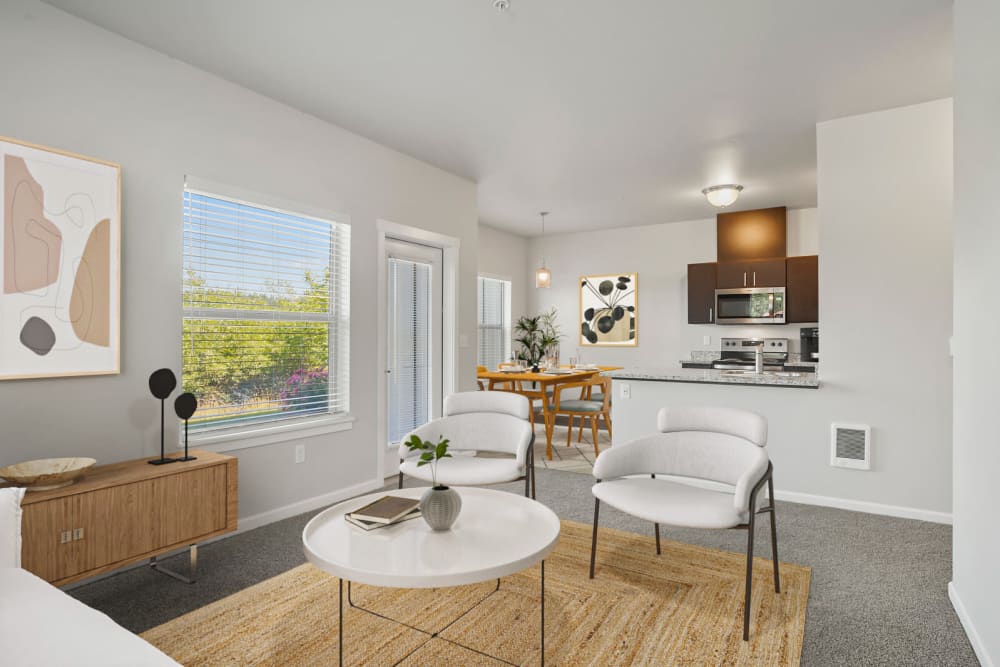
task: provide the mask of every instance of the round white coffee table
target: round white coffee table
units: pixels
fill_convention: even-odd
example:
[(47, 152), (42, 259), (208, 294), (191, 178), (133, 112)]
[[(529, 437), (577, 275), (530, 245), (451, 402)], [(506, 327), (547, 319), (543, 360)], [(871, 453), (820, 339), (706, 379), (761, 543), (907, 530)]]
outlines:
[[(397, 588), (434, 588), (465, 585), (496, 579), (513, 574), (541, 562), (541, 656), (544, 665), (544, 559), (554, 550), (560, 531), (559, 519), (549, 508), (534, 500), (510, 493), (473, 487), (456, 488), (462, 499), (461, 513), (450, 531), (434, 532), (420, 517), (368, 532), (345, 521), (344, 515), (385, 495), (419, 498), (427, 488), (413, 488), (374, 493), (337, 504), (314, 517), (303, 530), (304, 553), (312, 564), (339, 579), (339, 655), (343, 665), (343, 583), (348, 581), (348, 599), (350, 606), (389, 620), (393, 620), (354, 604), (350, 595), (350, 582)], [(438, 633), (426, 633), (431, 640)]]

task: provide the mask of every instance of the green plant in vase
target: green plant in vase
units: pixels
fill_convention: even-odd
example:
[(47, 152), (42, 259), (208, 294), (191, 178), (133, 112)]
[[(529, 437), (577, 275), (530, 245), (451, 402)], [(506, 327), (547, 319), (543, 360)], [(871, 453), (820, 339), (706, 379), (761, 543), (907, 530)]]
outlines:
[[(410, 452), (421, 452), (417, 465), (419, 468), (429, 464), (431, 468), (432, 483), (434, 488), (439, 488), (437, 481), (437, 464), (440, 459), (452, 457), (448, 450), (450, 441), (441, 435), (437, 443), (421, 439), (417, 434), (411, 434), (408, 440), (403, 442)], [(441, 488), (447, 489), (443, 485)]]
[(519, 346), (516, 354), (518, 359), (530, 366), (537, 372), (540, 363), (545, 357), (561, 340), (562, 336), (557, 320), (558, 311), (555, 307), (546, 312), (532, 317), (526, 316), (520, 317), (514, 325), (515, 339)]
[(438, 483), (437, 468), (439, 460), (452, 457), (448, 450), (450, 441), (442, 435), (436, 443), (421, 438), (416, 434), (411, 434), (404, 444), (410, 452), (420, 452), (417, 467), (431, 465), (432, 486), (423, 493), (420, 500), (421, 514), (426, 523), (435, 531), (449, 530), (458, 517), (461, 507), (461, 497), (455, 490)]

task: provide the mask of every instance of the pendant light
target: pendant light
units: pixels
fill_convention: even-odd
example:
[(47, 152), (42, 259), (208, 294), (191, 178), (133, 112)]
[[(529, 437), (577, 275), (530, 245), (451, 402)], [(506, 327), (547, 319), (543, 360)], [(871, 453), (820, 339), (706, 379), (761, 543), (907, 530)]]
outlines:
[(549, 213), (546, 211), (540, 212), (542, 228), (542, 256), (541, 267), (535, 270), (535, 284), (536, 288), (550, 288), (551, 284), (551, 271), (545, 267), (544, 250), (545, 218)]

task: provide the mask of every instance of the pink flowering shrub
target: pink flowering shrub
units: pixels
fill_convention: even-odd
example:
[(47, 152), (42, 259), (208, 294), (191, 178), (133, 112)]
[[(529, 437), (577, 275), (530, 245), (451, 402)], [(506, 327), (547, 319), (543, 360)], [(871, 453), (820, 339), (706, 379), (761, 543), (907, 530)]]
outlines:
[(328, 390), (328, 371), (325, 367), (317, 369), (298, 369), (285, 382), (285, 386), (280, 392), (280, 398), (283, 404), (283, 411), (308, 411), (320, 409), (326, 409), (326, 397)]

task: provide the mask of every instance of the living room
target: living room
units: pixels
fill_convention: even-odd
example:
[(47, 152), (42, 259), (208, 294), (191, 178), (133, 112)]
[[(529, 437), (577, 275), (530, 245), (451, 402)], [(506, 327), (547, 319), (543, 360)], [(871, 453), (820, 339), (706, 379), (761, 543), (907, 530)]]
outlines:
[[(137, 662), (96, 662), (80, 649), (79, 664), (232, 664), (333, 664), (342, 650), (345, 664), (629, 664), (996, 664), (997, 537), (986, 509), (998, 455), (990, 445), (991, 383), (997, 371), (980, 338), (997, 325), (986, 298), (997, 243), (991, 177), (999, 174), (1000, 51), (989, 32), (1000, 16), (989, 0), (769, 4), (765, 7), (645, 2), (626, 8), (608, 3), (451, 2), (414, 6), (342, 2), (323, 7), (236, 3), (5, 0), (0, 7), (0, 51), (6, 104), (0, 106), (0, 135), (7, 160), (20, 156), (40, 189), (56, 178), (36, 165), (50, 159), (107, 179), (110, 223), (106, 355), (76, 360), (62, 336), (88, 337), (59, 317), (82, 289), (24, 289), (7, 225), (0, 313), (3, 422), (0, 468), (38, 459), (86, 457), (97, 463), (71, 486), (23, 495), (23, 543), (44, 532), (30, 509), (93, 483), (102, 467), (138, 460), (144, 476), (175, 477), (183, 465), (230, 483), (218, 491), (220, 519), (193, 539), (50, 577), (31, 615), (0, 588), (0, 638), (13, 647), (44, 641), (20, 624), (52, 618), (51, 635), (109, 631), (52, 611), (71, 597), (110, 617)], [(397, 489), (400, 437), (442, 416), (446, 399), (491, 385), (527, 395), (534, 442), (516, 480), (484, 490), (535, 500), (562, 521), (543, 577), (538, 560), (463, 588), (362, 588), (339, 615), (337, 578), (309, 558), (302, 531), (329, 507)], [(773, 493), (783, 593), (772, 595), (769, 516), (759, 515), (751, 597), (744, 581), (747, 531), (682, 529), (634, 517), (607, 499), (596, 517), (595, 459), (634, 439), (658, 434), (657, 410), (694, 404), (763, 414), (774, 486), (755, 501), (765, 510)], [(320, 383), (261, 408), (254, 393), (215, 391), (251, 366), (249, 344), (219, 367), (207, 364), (217, 329), (194, 324), (239, 317), (243, 302), (221, 314), (201, 280), (224, 265), (207, 210), (218, 201), (254, 205), (273, 235), (294, 227), (294, 269), (278, 266), (282, 254), (258, 236), (244, 236), (238, 290), (268, 296), (264, 313), (279, 310), (276, 284), (308, 299), (317, 280), (330, 296), (320, 312), (297, 306), (281, 321), (324, 329), (322, 377), (285, 368), (279, 384)], [(720, 217), (784, 207), (781, 258), (818, 256), (816, 319), (727, 325), (691, 318), (689, 265), (720, 263)], [(562, 413), (551, 395), (496, 366), (520, 354), (516, 324), (556, 308), (559, 364), (609, 381), (607, 420)], [(426, 308), (440, 317), (425, 333), (434, 359), (421, 394), (393, 393), (412, 380), (398, 363), (404, 292), (426, 263), (435, 279)], [(822, 326), (824, 349), (813, 370), (754, 370), (755, 348), (743, 354), (752, 371), (679, 367), (724, 357), (723, 339), (788, 341), (786, 367), (804, 363), (801, 331)], [(623, 339), (595, 345), (579, 332), (586, 310), (580, 277), (626, 277)], [(867, 426), (865, 469), (831, 465), (831, 425)], [(484, 357), (482, 278), (500, 283), (501, 348)], [(45, 568), (94, 539), (82, 523), (52, 524)], [(353, 603), (418, 626), (476, 610), (440, 637), (365, 615)], [(80, 221), (66, 202), (41, 209), (68, 247)], [(183, 392), (197, 399), (188, 436), (197, 461), (150, 467), (144, 461), (184, 456)], [(703, 592), (679, 571), (699, 562), (717, 563), (720, 587)], [(28, 648), (5, 656), (16, 664), (67, 664)], [(718, 209), (701, 190), (739, 184), (734, 201)], [(406, 492), (430, 486), (426, 467), (404, 470)], [(632, 594), (654, 610), (602, 615)], [(648, 586), (624, 580), (620, 561), (634, 558)], [(469, 525), (478, 505), (470, 494), (454, 526)], [(262, 413), (288, 399), (301, 401), (272, 422)], [(174, 378), (158, 397), (150, 377), (161, 368)], [(509, 615), (521, 619), (510, 637), (490, 624)], [(191, 585), (164, 575), (197, 565)], [(206, 489), (202, 481), (179, 487), (178, 499)], [(167, 492), (155, 500), (164, 517), (174, 515)], [(310, 245), (317, 220), (332, 230)], [(54, 306), (23, 306), (28, 298), (51, 298)], [(568, 379), (552, 372), (540, 381), (556, 387)], [(81, 258), (59, 257), (76, 274)], [(419, 518), (397, 529), (426, 529)]]

